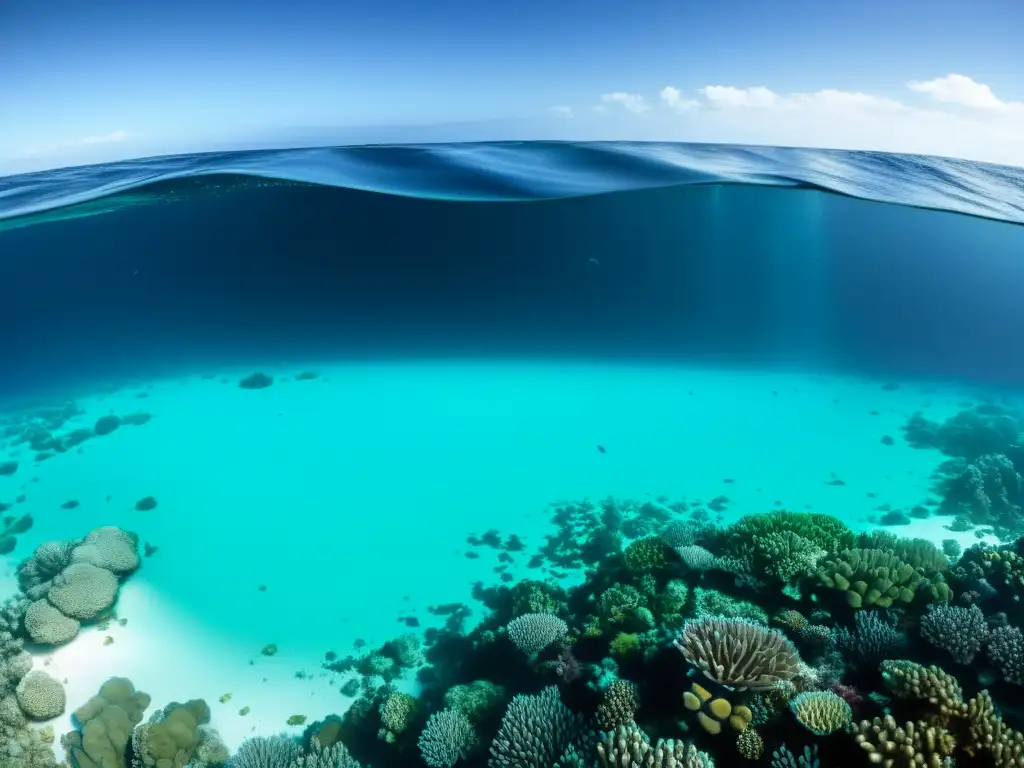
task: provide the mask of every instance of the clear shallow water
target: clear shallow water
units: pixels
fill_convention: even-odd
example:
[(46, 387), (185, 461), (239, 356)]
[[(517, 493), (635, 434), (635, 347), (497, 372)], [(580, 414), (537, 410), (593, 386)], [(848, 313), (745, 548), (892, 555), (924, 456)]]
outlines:
[[(8, 227), (0, 233), (0, 391), (7, 403), (0, 461), (17, 461), (16, 471), (0, 477), (0, 501), (35, 521), (8, 556), (6, 594), (17, 591), (16, 566), (44, 541), (79, 537), (104, 524), (132, 530), (154, 550), (121, 587), (116, 621), (54, 648), (33, 647), (36, 666), (65, 681), (69, 706), (80, 706), (111, 675), (127, 675), (159, 705), (201, 697), (212, 705), (212, 724), (233, 751), (247, 735), (304, 732), (287, 718), (343, 714), (354, 699), (338, 690), (358, 673), (325, 670), (326, 653), (360, 656), (409, 631), (433, 646), (430, 674), (409, 670), (394, 684), (421, 697), (420, 717), (393, 746), (356, 727), (345, 739), (364, 765), (422, 765), (416, 739), (449, 684), (489, 678), (529, 694), (558, 679), (477, 635), (456, 653), (436, 635), (449, 617), (438, 605), (465, 604), (466, 630), (490, 620), (479, 590), (545, 577), (569, 587), (587, 577), (626, 578), (607, 563), (573, 567), (537, 555), (560, 529), (555, 505), (587, 499), (688, 500), (669, 516), (687, 520), (696, 509), (724, 525), (778, 508), (834, 514), (857, 532), (875, 529), (890, 511), (906, 514), (887, 529), (901, 536), (975, 543), (975, 530), (951, 531), (953, 512), (937, 508), (935, 471), (946, 457), (936, 448), (913, 447), (904, 431), (915, 412), (939, 423), (981, 403), (1012, 415), (1022, 379), (1020, 287), (1024, 278), (1019, 171), (942, 161), (797, 150), (545, 144), (252, 153), (155, 160), (0, 180)], [(677, 729), (687, 710), (651, 683), (652, 672), (619, 660), (622, 677), (640, 683), (648, 704), (638, 722), (659, 737), (694, 739), (723, 765), (736, 758), (732, 739)], [(815, 741), (789, 719), (759, 729), (771, 749)], [(152, 418), (97, 436), (98, 419), (141, 413)], [(491, 530), (523, 540), (522, 553), (470, 539)], [(561, 693), (580, 712), (593, 711), (583, 680)], [(238, 386), (257, 370), (274, 378), (265, 389)], [(501, 711), (475, 728), (484, 744), (493, 737)], [(990, 667), (957, 667), (966, 688)], [(75, 402), (59, 419), (32, 407)], [(42, 425), (58, 446), (24, 438)], [(868, 688), (871, 674), (851, 668), (846, 679)], [(721, 583), (683, 572), (691, 587)], [(740, 592), (773, 607), (778, 595)], [(58, 733), (73, 728), (66, 713), (53, 721)], [(80, 445), (67, 442), (78, 429), (92, 433)], [(464, 763), (486, 765), (484, 751)]]

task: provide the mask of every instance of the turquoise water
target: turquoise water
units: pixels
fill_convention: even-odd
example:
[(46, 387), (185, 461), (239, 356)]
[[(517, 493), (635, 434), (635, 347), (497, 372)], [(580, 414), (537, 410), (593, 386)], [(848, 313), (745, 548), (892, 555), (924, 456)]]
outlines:
[[(992, 448), (1015, 464), (1020, 378), (1021, 185), (1019, 171), (941, 161), (809, 151), (661, 148), (662, 165), (631, 166), (644, 148), (526, 147), (430, 151), (427, 167), (398, 152), (358, 171), (376, 184), (352, 182), (353, 155), (332, 166), (321, 153), (192, 157), (7, 180), (7, 224), (0, 223), (3, 431), (0, 501), (33, 520), (8, 554), (2, 594), (18, 594), (17, 568), (43, 541), (80, 539), (103, 525), (137, 533), (141, 566), (121, 579), (114, 620), (87, 620), (69, 643), (27, 643), (35, 667), (62, 681), (67, 703), (60, 715), (39, 720), (61, 734), (83, 726), (70, 716), (112, 676), (127, 676), (154, 704), (203, 698), (226, 749), (235, 754), (247, 736), (285, 734), (305, 744), (329, 715), (344, 716), (356, 699), (346, 682), (371, 685), (345, 723), (343, 742), (362, 765), (424, 765), (423, 733), (450, 686), (484, 679), (505, 686), (505, 697), (473, 723), (478, 745), (456, 756), (460, 765), (485, 765), (508, 699), (559, 683), (562, 700), (588, 719), (608, 690), (605, 657), (642, 693), (636, 723), (652, 737), (693, 741), (722, 766), (737, 760), (735, 733), (711, 736), (682, 704), (689, 679), (669, 613), (697, 622), (699, 608), (658, 613), (654, 627), (605, 627), (599, 638), (586, 634), (596, 595), (627, 578), (621, 554), (554, 560), (551, 539), (564, 541), (564, 505), (618, 498), (627, 520), (622, 545), (681, 521), (703, 518), (722, 528), (778, 509), (833, 515), (859, 534), (883, 527), (900, 537), (996, 545), (1024, 533), (1014, 516), (943, 503), (942, 438), (923, 448), (910, 420), (917, 413), (938, 424), (979, 406), (994, 413), (955, 433), (955, 446), (1009, 424)], [(529, 664), (500, 629), (513, 618), (499, 591), (532, 579), (578, 590), (560, 613), (589, 672), (570, 682), (551, 672), (552, 645)], [(854, 624), (809, 571), (796, 598), (781, 588), (688, 569), (673, 555), (656, 577), (755, 601), (767, 611), (831, 609), (829, 630)], [(765, 766), (782, 746), (820, 748), (829, 765), (869, 765), (842, 731), (819, 739), (783, 710), (759, 728)], [(987, 684), (1008, 708), (1013, 681), (992, 679), (992, 661), (954, 665), (916, 637), (925, 607), (887, 609), (910, 640), (902, 658), (948, 665), (970, 694)], [(371, 651), (411, 632), (429, 657), (389, 682), (362, 667)], [(381, 706), (396, 690), (419, 697), (418, 709), (398, 738), (378, 738)], [(847, 660), (844, 684), (880, 687), (876, 671)], [(641, 657), (616, 656), (618, 631), (642, 637)], [(856, 705), (855, 720), (883, 716), (877, 702)], [(985, 604), (985, 612), (1017, 620), (1014, 605)], [(108, 434), (98, 423), (111, 414), (128, 419)], [(580, 543), (601, 527), (590, 519), (575, 531)], [(452, 628), (450, 604), (463, 605), (463, 626)], [(948, 575), (958, 596), (978, 584)], [(554, 766), (550, 757), (495, 765)], [(679, 169), (712, 186), (684, 186)], [(957, 515), (975, 516), (973, 524), (950, 531)], [(330, 654), (358, 660), (341, 672)], [(96, 758), (71, 749), (77, 768)], [(828, 666), (795, 640), (812, 665)], [(267, 386), (242, 385), (258, 372)]]

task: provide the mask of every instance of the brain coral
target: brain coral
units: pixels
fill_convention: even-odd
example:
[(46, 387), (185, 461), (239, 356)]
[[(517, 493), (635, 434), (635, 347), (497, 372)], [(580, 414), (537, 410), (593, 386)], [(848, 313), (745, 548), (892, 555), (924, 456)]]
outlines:
[(138, 542), (137, 537), (114, 526), (106, 526), (94, 530), (88, 534), (82, 544), (74, 548), (71, 554), (72, 563), (88, 563), (117, 575), (129, 574), (138, 568), (140, 561), (137, 549)]
[(27, 608), (24, 627), (35, 642), (50, 645), (60, 644), (75, 638), (80, 628), (79, 622), (95, 619), (116, 601), (120, 580), (139, 566), (138, 536), (115, 527), (108, 526), (93, 530), (82, 540), (44, 543), (37, 548), (32, 556), (18, 566), (19, 585), (34, 602)]
[(35, 720), (47, 720), (61, 715), (64, 711), (66, 704), (66, 696), (63, 686), (59, 681), (42, 671), (37, 670), (28, 673), (21, 681), (16, 690), (16, 695), (19, 706), (26, 716)]
[(66, 616), (44, 599), (32, 603), (28, 608), (25, 615), (25, 627), (30, 636), (35, 642), (47, 645), (58, 645), (69, 641), (77, 635), (81, 624), (75, 619)]
[(83, 620), (91, 619), (112, 605), (116, 597), (118, 586), (117, 578), (110, 571), (85, 562), (71, 564), (56, 578), (46, 596), (50, 603), (68, 617)]

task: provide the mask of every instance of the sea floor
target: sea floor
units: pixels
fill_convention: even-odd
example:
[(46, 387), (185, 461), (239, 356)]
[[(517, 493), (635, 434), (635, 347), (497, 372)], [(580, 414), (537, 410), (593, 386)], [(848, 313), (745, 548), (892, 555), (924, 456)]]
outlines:
[[(36, 465), (29, 451), (0, 453), (22, 464), (12, 477), (0, 477), (0, 502), (25, 494), (17, 513), (31, 512), (36, 523), (8, 557), (0, 598), (15, 591), (14, 567), (44, 540), (80, 537), (99, 525), (121, 525), (158, 549), (122, 587), (116, 621), (106, 630), (88, 629), (67, 646), (37, 655), (35, 663), (66, 682), (70, 710), (87, 700), (110, 675), (126, 676), (153, 696), (154, 706), (201, 697), (212, 703), (213, 723), (233, 750), (246, 735), (302, 731), (285, 723), (295, 713), (312, 720), (343, 711), (352, 700), (338, 690), (347, 677), (322, 669), (326, 653), (351, 654), (358, 639), (371, 647), (397, 635), (443, 624), (427, 607), (471, 600), (473, 583), (498, 584), (497, 550), (467, 545), (467, 536), (493, 529), (522, 537), (527, 549), (511, 572), (517, 578), (544, 576), (524, 565), (550, 531), (552, 502), (615, 497), (702, 500), (726, 495), (724, 522), (777, 507), (828, 512), (863, 530), (882, 504), (906, 510), (929, 498), (929, 476), (943, 458), (937, 452), (913, 449), (902, 438), (901, 427), (916, 410), (938, 420), (954, 414), (972, 394), (966, 391), (799, 373), (644, 367), (560, 366), (508, 362), (487, 364), (327, 365), (262, 371), (274, 377), (273, 386), (255, 390), (238, 387), (251, 368), (139, 383), (102, 394), (74, 397), (82, 411), (66, 428), (91, 427), (103, 414), (151, 413), (148, 424), (120, 429)], [(901, 535), (975, 542), (974, 535), (944, 530), (949, 518), (934, 517), (891, 529)], [(157, 508), (137, 512), (135, 502), (151, 495)], [(58, 733), (71, 729), (69, 714), (55, 724)], [(297, 380), (301, 370), (315, 371), (317, 378)], [(260, 653), (269, 643), (278, 646), (273, 657)]]

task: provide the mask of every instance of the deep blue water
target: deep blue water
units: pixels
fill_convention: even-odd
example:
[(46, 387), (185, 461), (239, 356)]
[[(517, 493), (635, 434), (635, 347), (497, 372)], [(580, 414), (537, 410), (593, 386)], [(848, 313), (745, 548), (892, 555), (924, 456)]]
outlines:
[(0, 365), (8, 394), (67, 380), (164, 371), (199, 361), (452, 355), (671, 360), (710, 359), (736, 364), (784, 363), (865, 373), (1015, 384), (1024, 383), (1024, 225), (1024, 170), (941, 159), (830, 151), (680, 145), (514, 143), (243, 152), (143, 160), (0, 179)]

